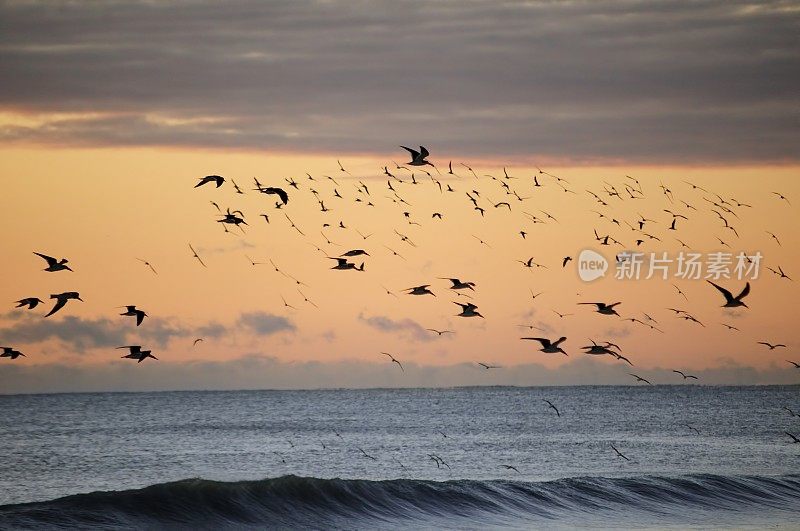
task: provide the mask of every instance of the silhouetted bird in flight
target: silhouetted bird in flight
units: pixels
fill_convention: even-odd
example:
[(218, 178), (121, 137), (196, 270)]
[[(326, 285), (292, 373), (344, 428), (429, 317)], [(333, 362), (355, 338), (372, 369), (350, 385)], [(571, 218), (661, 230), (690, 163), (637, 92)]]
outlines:
[(66, 265), (69, 261), (65, 258), (59, 259), (42, 254), (43, 253), (34, 252), (34, 254), (42, 258), (47, 262), (48, 266), (43, 271), (53, 272), (65, 270), (73, 271), (70, 267)]
[(137, 327), (139, 326), (147, 315), (143, 310), (137, 309), (135, 305), (126, 305), (125, 308), (127, 309), (126, 312), (119, 314), (122, 316), (132, 316), (136, 318)]
[(738, 296), (734, 297), (731, 292), (707, 279), (709, 283), (722, 293), (726, 300), (726, 303), (722, 306), (730, 308), (743, 306), (747, 308), (747, 305), (741, 300), (750, 293), (750, 284), (748, 281), (745, 287)]
[(419, 151), (409, 148), (405, 146), (399, 146), (406, 150), (411, 154), (412, 160), (406, 164), (413, 166), (423, 166), (427, 165), (434, 166), (433, 164), (425, 160), (429, 156), (429, 152), (424, 146), (420, 146), (420, 150)]
[(48, 317), (52, 315), (58, 311), (66, 305), (69, 300), (78, 300), (84, 302), (80, 297), (78, 292), (66, 292), (58, 294), (51, 294), (49, 298), (57, 300), (53, 308), (44, 317)]
[(0, 355), (0, 357), (8, 357), (13, 360), (21, 356), (26, 357), (23, 353), (11, 347), (0, 347), (4, 350)]
[(27, 309), (33, 309), (39, 304), (44, 302), (36, 297), (30, 297), (22, 299), (16, 301), (17, 305), (16, 308), (19, 308), (27, 305)]
[(542, 345), (541, 352), (548, 353), (563, 353), (565, 356), (569, 355), (558, 346), (568, 338), (562, 336), (562, 337), (557, 340), (553, 342), (546, 338), (534, 337), (523, 337), (519, 339), (532, 340), (538, 341)]
[(221, 187), (225, 180), (224, 177), (217, 175), (212, 175), (201, 178), (200, 181), (193, 187), (197, 188), (211, 182), (215, 183), (217, 188)]

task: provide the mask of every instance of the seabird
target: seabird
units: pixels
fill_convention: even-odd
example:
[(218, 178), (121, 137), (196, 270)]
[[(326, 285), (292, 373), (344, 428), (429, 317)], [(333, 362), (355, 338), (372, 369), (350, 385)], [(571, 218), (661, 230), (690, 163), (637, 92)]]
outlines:
[(476, 311), (478, 307), (471, 303), (463, 304), (456, 302), (453, 303), (459, 305), (462, 309), (461, 313), (457, 314), (457, 316), (464, 317), (479, 317), (484, 318), (480, 313)]
[(709, 283), (722, 293), (726, 300), (726, 303), (721, 307), (726, 307), (730, 308), (743, 306), (747, 309), (747, 305), (744, 302), (740, 301), (750, 293), (750, 284), (748, 281), (745, 287), (738, 296), (734, 297), (731, 292), (707, 279)]
[(52, 315), (58, 311), (66, 305), (69, 300), (78, 300), (84, 302), (80, 297), (78, 292), (66, 292), (58, 294), (51, 294), (49, 299), (56, 299), (56, 302), (53, 308), (44, 317), (48, 317)]
[(523, 337), (519, 339), (528, 340), (534, 340), (540, 342), (543, 348), (540, 349), (541, 352), (548, 353), (561, 353), (567, 356), (569, 355), (558, 346), (568, 338), (562, 336), (562, 337), (557, 340), (553, 342), (546, 338), (532, 337)]
[(137, 325), (138, 326), (141, 324), (144, 318), (147, 314), (142, 310), (137, 309), (135, 305), (126, 305), (125, 307), (127, 311), (119, 315), (124, 316), (135, 316)]
[(409, 295), (422, 295), (429, 294), (435, 296), (435, 294), (428, 289), (430, 285), (421, 285), (417, 286), (403, 290), (403, 291), (407, 291)]
[(204, 185), (208, 183), (213, 182), (216, 184), (216, 188), (220, 188), (225, 180), (224, 177), (217, 175), (210, 175), (204, 177), (200, 179), (199, 183), (193, 187), (196, 188)]
[(8, 357), (13, 360), (21, 356), (26, 357), (23, 353), (11, 347), (0, 347), (3, 351), (0, 357)]
[(427, 165), (434, 166), (433, 164), (425, 160), (429, 155), (429, 151), (423, 146), (419, 146), (420, 150), (419, 151), (403, 146), (399, 146), (408, 151), (412, 158), (411, 162), (407, 163), (408, 165), (415, 166), (423, 166)]
[(756, 343), (767, 346), (769, 350), (773, 350), (780, 347), (786, 348), (786, 344), (772, 344), (768, 342), (761, 342), (761, 341)]
[(628, 458), (623, 454), (612, 444), (610, 444), (611, 448), (614, 450), (617, 455), (618, 456), (626, 460), (627, 461), (629, 461), (629, 458)]
[(648, 385), (652, 385), (652, 383), (648, 380), (637, 375), (632, 373), (629, 373), (630, 375), (635, 377), (637, 380), (648, 384)]
[(65, 270), (73, 271), (70, 267), (66, 265), (69, 261), (65, 258), (59, 259), (42, 254), (43, 253), (34, 252), (34, 254), (42, 258), (47, 262), (48, 266), (43, 271), (53, 272)]
[(615, 315), (619, 316), (614, 307), (622, 303), (621, 302), (611, 303), (613, 304), (608, 304), (600, 302), (585, 302), (577, 304), (581, 305), (595, 305), (597, 308), (596, 312), (605, 315)]
[(404, 373), (404, 369), (401, 363), (390, 354), (386, 352), (380, 352), (383, 354), (387, 356), (391, 359), (391, 362), (398, 364), (398, 365)]
[(27, 305), (27, 309), (33, 309), (39, 304), (44, 302), (36, 297), (29, 297), (15, 301), (17, 304), (16, 308), (19, 308)]
[(558, 417), (560, 417), (560, 412), (552, 402), (546, 399), (541, 399), (548, 404), (550, 408), (551, 408), (556, 412)]
[(452, 284), (451, 289), (455, 290), (466, 289), (474, 290), (475, 282), (463, 282), (457, 278), (439, 277), (441, 279), (445, 279), (449, 280)]
[(689, 374), (688, 375), (678, 370), (672, 370), (672, 372), (679, 374), (683, 377), (684, 381), (686, 379), (693, 379), (697, 380), (698, 378), (697, 376)]

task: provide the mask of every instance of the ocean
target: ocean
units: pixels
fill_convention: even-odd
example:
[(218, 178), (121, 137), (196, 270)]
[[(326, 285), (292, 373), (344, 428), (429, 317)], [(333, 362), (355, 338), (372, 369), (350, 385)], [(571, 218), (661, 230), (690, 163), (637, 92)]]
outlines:
[(800, 386), (718, 387), (714, 386), (630, 386), (272, 391), (112, 393), (0, 396), (3, 455), (0, 461), (0, 528), (302, 528), (306, 529), (649, 528), (800, 528), (800, 447), (784, 432), (800, 433), (800, 420), (783, 407), (800, 413)]

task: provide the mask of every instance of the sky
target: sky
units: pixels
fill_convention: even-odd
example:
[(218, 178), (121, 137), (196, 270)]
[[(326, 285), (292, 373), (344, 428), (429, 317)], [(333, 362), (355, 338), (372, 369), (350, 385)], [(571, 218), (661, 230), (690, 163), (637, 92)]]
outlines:
[[(794, 2), (611, 2), (227, 2), (3, 2), (0, 10), (0, 180), (3, 184), (1, 285), (0, 344), (21, 350), (27, 357), (0, 360), (0, 393), (121, 390), (514, 385), (631, 384), (633, 372), (661, 384), (685, 383), (672, 369), (695, 374), (706, 384), (800, 383), (798, 330), (792, 324), (798, 284), (767, 269), (798, 275), (798, 100), (800, 3)], [(745, 309), (723, 309), (724, 297), (703, 279), (615, 280), (615, 255), (627, 249), (647, 253), (762, 253), (762, 262)], [(578, 257), (585, 248), (601, 253), (611, 264), (606, 277), (588, 283), (579, 277)], [(333, 258), (351, 249), (366, 249), (365, 271), (332, 271)], [(633, 364), (580, 351), (592, 341), (613, 341)], [(566, 338), (566, 355), (544, 353), (524, 337)], [(136, 364), (114, 347), (141, 343), (160, 359)], [(78, 290), (82, 297), (49, 318), (49, 294)], [(412, 167), (402, 146), (427, 146), (433, 166)], [(287, 190), (290, 202), (278, 210), (275, 197), (255, 192), (254, 180)], [(247, 226), (225, 232), (218, 208), (242, 211)], [(44, 272), (45, 263), (32, 252), (69, 259), (74, 271)], [(580, 302), (619, 302), (620, 317), (602, 315)], [(118, 308), (130, 303), (149, 313), (140, 328)], [(468, 297), (449, 288), (448, 276), (476, 282)], [(459, 318), (456, 302), (476, 304), (484, 318)], [(34, 310), (16, 309), (14, 301), (35, 295), (46, 302)], [(193, 188), (204, 175), (224, 175), (224, 186)], [(428, 283), (436, 296), (407, 296), (402, 289)], [(714, 281), (737, 294), (747, 280), (721, 278)], [(666, 308), (684, 309), (699, 322), (691, 321)], [(403, 370), (381, 353), (390, 351), (403, 365)], [(786, 344), (770, 351), (758, 341)], [(208, 267), (192, 257), (191, 243)], [(528, 258), (545, 267), (523, 267)]]

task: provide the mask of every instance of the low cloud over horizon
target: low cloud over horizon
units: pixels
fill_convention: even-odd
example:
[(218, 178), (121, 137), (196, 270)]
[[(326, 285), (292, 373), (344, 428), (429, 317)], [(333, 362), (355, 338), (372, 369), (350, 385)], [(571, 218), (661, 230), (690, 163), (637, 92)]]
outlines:
[(72, 2), (55, 7), (48, 2), (10, 2), (0, 5), (0, 61), (5, 77), (0, 89), (0, 142), (82, 146), (192, 146), (276, 151), (354, 154), (383, 153), (400, 143), (428, 145), (433, 153), (470, 157), (540, 157), (558, 160), (679, 163), (798, 162), (797, 147), (800, 12), (796, 3), (707, 0), (698, 2), (605, 0), (596, 2), (358, 2), (237, 2)]
[(54, 393), (69, 392), (220, 390), (267, 390), (395, 388), (483, 386), (521, 386), (641, 385), (629, 373), (634, 372), (657, 385), (681, 385), (687, 383), (702, 385), (800, 385), (800, 371), (788, 371), (783, 367), (773, 364), (762, 370), (722, 359), (719, 367), (694, 372), (700, 380), (687, 382), (667, 368), (628, 370), (625, 366), (584, 358), (553, 368), (531, 363), (487, 370), (476, 364), (462, 363), (444, 366), (434, 366), (405, 363), (403, 372), (393, 362), (378, 363), (349, 360), (334, 362), (307, 361), (303, 362), (282, 362), (273, 357), (253, 354), (229, 361), (147, 362), (140, 364), (117, 361), (111, 363), (74, 365), (47, 363), (32, 365), (0, 364), (0, 394)]

